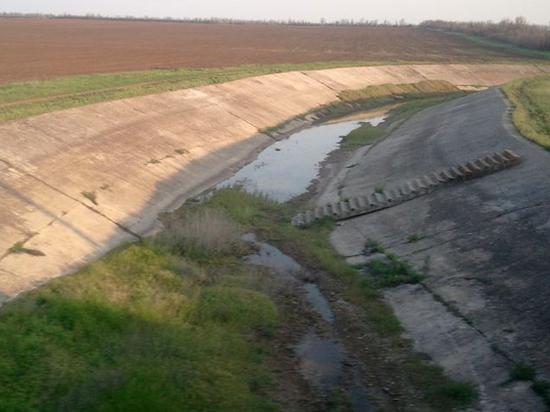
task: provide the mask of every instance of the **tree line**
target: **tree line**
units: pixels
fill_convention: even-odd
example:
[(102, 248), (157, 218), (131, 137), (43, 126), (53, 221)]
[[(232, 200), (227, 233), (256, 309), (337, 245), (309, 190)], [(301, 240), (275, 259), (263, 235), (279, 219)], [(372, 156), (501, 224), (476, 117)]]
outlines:
[(289, 19), (277, 20), (270, 19), (258, 20), (254, 20), (211, 17), (213, 18), (182, 18), (162, 17), (164, 18), (145, 16), (107, 16), (99, 14), (87, 14), (83, 15), (63, 14), (20, 13), (12, 12), (0, 12), (0, 18), (33, 18), (56, 19), (74, 19), (97, 20), (131, 21), (154, 22), (172, 22), (189, 23), (212, 24), (257, 24), (280, 25), (303, 26), (346, 26), (391, 27), (412, 26), (412, 24), (407, 23), (405, 19), (394, 21), (373, 19), (369, 20), (364, 18), (354, 19), (343, 19), (331, 21), (323, 18), (316, 22), (304, 20)]
[(550, 24), (547, 26), (528, 24), (524, 17), (517, 17), (513, 20), (509, 19), (504, 19), (499, 22), (460, 22), (437, 20), (430, 20), (420, 23), (418, 27), (464, 33), (470, 33), (524, 47), (532, 49), (545, 50), (550, 50)]

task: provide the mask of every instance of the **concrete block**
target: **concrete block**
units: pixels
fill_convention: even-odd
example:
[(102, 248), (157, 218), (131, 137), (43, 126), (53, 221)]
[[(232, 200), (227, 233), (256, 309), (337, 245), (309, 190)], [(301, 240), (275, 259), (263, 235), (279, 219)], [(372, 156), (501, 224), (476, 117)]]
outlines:
[(388, 204), (388, 201), (386, 197), (383, 193), (374, 193), (374, 195), (373, 195), (376, 200), (376, 201), (380, 206), (384, 206)]
[(444, 171), (439, 171), (441, 172), (436, 172), (432, 175), (434, 179), (438, 181), (440, 183), (447, 183), (448, 181), (449, 180)]
[(505, 157), (500, 153), (496, 153), (492, 156), (501, 164), (501, 168), (507, 167), (509, 163), (511, 163), (509, 159)]
[(331, 206), (332, 216), (336, 217), (340, 217), (342, 215), (342, 211), (340, 208), (340, 207), (339, 203), (332, 203)]
[(452, 168), (448, 170), (455, 176), (456, 180), (460, 180), (465, 178), (465, 176), (463, 172), (461, 171), (456, 167), (452, 167)]
[(462, 174), (464, 179), (469, 179), (475, 176), (475, 172), (466, 166), (464, 165), (461, 165), (457, 166), (457, 168)]
[(325, 216), (324, 212), (324, 208), (320, 207), (316, 207), (314, 211), (315, 215), (315, 219), (321, 219)]
[(371, 209), (376, 208), (379, 206), (379, 205), (374, 195), (367, 195), (366, 198), (368, 202)]
[(338, 204), (340, 208), (342, 216), (348, 216), (350, 213), (350, 209), (347, 201), (343, 201)]
[(358, 202), (357, 198), (352, 198), (348, 200), (349, 206), (351, 212), (355, 212), (359, 210), (360, 210), (360, 206)]
[(511, 150), (509, 149), (505, 149), (502, 154), (512, 162), (512, 163), (517, 164), (521, 162), (521, 157)]
[(359, 205), (361, 209), (366, 210), (370, 209), (370, 204), (367, 198), (363, 196), (359, 196), (357, 199)]

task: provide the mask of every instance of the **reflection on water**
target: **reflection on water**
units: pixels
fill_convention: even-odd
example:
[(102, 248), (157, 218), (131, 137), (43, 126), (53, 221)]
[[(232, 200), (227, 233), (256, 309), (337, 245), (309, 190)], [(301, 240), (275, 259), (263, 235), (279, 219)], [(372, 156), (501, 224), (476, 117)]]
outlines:
[(320, 167), (320, 163), (333, 151), (337, 149), (342, 138), (363, 123), (369, 123), (375, 126), (382, 122), (386, 116), (380, 116), (374, 118), (322, 125), (300, 131), (283, 140), (276, 142), (261, 152), (256, 160), (243, 168), (232, 177), (217, 185), (216, 189), (240, 184), (247, 192), (262, 192), (277, 201), (284, 202), (305, 192), (307, 188), (316, 177)]
[(245, 260), (253, 264), (270, 268), (282, 273), (295, 274), (299, 273), (302, 269), (300, 265), (295, 260), (281, 252), (280, 250), (273, 246), (263, 242), (259, 242), (253, 233), (248, 233), (242, 236), (242, 240), (253, 243), (260, 249), (255, 253), (245, 257)]

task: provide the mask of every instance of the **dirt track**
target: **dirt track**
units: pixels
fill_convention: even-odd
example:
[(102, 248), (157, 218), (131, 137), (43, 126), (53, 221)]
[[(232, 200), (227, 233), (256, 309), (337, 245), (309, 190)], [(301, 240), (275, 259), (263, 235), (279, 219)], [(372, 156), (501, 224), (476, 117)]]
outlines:
[(0, 19), (0, 83), (49, 78), (70, 75), (182, 67), (217, 67), (256, 63), (302, 63), (324, 61), (429, 61), (433, 62), (470, 61), (488, 61), (502, 59), (519, 59), (523, 57), (497, 49), (487, 48), (457, 37), (411, 28), (333, 27), (301, 27), (290, 26), (198, 24), (109, 21), (30, 19)]

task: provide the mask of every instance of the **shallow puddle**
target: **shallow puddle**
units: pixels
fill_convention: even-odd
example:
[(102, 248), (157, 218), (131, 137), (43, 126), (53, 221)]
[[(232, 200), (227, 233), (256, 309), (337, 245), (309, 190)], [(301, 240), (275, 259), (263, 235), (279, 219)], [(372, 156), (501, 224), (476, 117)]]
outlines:
[(330, 323), (334, 323), (334, 315), (331, 309), (328, 301), (322, 294), (319, 290), (316, 284), (311, 283), (307, 283), (302, 286), (305, 291), (307, 299), (313, 307), (316, 312), (319, 313), (324, 320)]
[[(259, 248), (256, 253), (249, 255), (244, 258), (249, 263), (270, 268), (275, 270), (280, 273), (294, 276), (300, 273), (303, 269), (295, 260), (283, 253), (275, 247), (266, 243), (258, 241), (256, 237), (253, 233), (248, 233), (242, 236), (243, 241), (251, 242)], [(312, 283), (305, 283), (302, 287), (306, 298), (316, 312), (326, 321), (330, 323), (334, 323), (334, 315), (331, 309), (328, 301), (322, 294), (316, 284)]]
[(309, 332), (294, 348), (300, 360), (300, 369), (306, 380), (322, 393), (329, 395), (332, 389), (337, 387), (342, 376), (343, 362), (342, 350), (339, 343), (333, 340), (320, 338), (313, 332)]
[(258, 155), (257, 159), (240, 170), (232, 177), (216, 186), (218, 188), (240, 185), (248, 192), (260, 192), (279, 202), (284, 202), (305, 192), (318, 173), (321, 164), (331, 152), (337, 149), (343, 137), (364, 123), (371, 123), (374, 127), (384, 120), (385, 116), (374, 117), (332, 124), (326, 124), (302, 130), (281, 141), (276, 142)]
[[(320, 337), (312, 328), (293, 348), (300, 363), (300, 370), (303, 376), (310, 385), (317, 390), (322, 397), (328, 399), (333, 390), (342, 386), (345, 354), (344, 348), (337, 340)], [(281, 252), (278, 248), (263, 242), (258, 241), (253, 232), (243, 235), (243, 240), (254, 244), (259, 249), (256, 253), (246, 256), (245, 260), (249, 263), (269, 268), (279, 273), (296, 277), (304, 270), (295, 260)], [(334, 324), (335, 318), (329, 302), (314, 283), (304, 283), (301, 287), (305, 297), (315, 312), (319, 314), (323, 320), (330, 324)], [(366, 391), (359, 382), (356, 376), (348, 392), (353, 411), (361, 411), (365, 412), (373, 410)], [(353, 375), (358, 375), (357, 371), (353, 369)]]
[(242, 236), (242, 240), (253, 243), (260, 249), (256, 253), (246, 256), (245, 259), (249, 263), (270, 268), (282, 273), (287, 273), (293, 275), (299, 273), (302, 269), (300, 265), (295, 260), (281, 252), (280, 250), (273, 246), (263, 242), (259, 242), (253, 233), (248, 233)]

